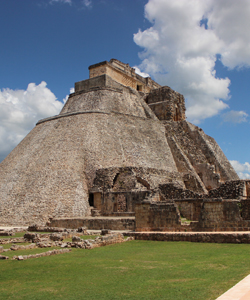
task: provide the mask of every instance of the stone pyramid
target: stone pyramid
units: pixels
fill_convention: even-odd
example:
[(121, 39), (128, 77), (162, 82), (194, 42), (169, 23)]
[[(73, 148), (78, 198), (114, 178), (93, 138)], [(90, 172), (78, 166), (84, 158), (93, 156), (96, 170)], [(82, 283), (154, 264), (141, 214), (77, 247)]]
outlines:
[(135, 69), (114, 59), (89, 66), (90, 79), (75, 83), (75, 92), (70, 95), (59, 115), (40, 120), (35, 127), (7, 157), (0, 165), (0, 225), (17, 225), (44, 224), (51, 218), (77, 218), (89, 216), (91, 207), (98, 209), (103, 216), (121, 212), (133, 212), (135, 203), (144, 199), (151, 191), (155, 191), (163, 184), (200, 194), (207, 194), (209, 190), (217, 188), (226, 181), (239, 179), (236, 173), (214, 139), (206, 135), (201, 129), (185, 120), (185, 104), (184, 97), (167, 86), (160, 86), (149, 77), (144, 78), (135, 73)]

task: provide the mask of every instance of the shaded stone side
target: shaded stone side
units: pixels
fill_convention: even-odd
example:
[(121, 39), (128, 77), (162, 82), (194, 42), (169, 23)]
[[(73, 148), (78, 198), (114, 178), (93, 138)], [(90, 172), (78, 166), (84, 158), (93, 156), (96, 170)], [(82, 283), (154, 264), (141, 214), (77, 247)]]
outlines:
[[(183, 174), (183, 178), (187, 187), (195, 190), (195, 185), (200, 186), (200, 190), (205, 188), (209, 190), (219, 187), (221, 183), (230, 180), (239, 180), (239, 178), (220, 148), (214, 140), (208, 136), (198, 127), (186, 121), (173, 122), (167, 121), (163, 121), (166, 131), (166, 137), (171, 145), (172, 153), (177, 165), (178, 170)], [(203, 187), (195, 175), (195, 171), (204, 185)]]
[(199, 175), (197, 173), (195, 169), (182, 149), (176, 140), (172, 135), (172, 137), (168, 136), (167, 139), (175, 161), (178, 170), (182, 176), (186, 189), (188, 189), (197, 193), (202, 193), (207, 194), (207, 190)]
[(145, 101), (149, 106), (158, 118), (159, 120), (178, 121), (185, 120), (185, 101), (183, 95), (171, 89), (170, 87), (165, 86), (160, 88), (152, 90), (147, 96), (146, 95)]
[(219, 146), (213, 138), (205, 134), (203, 130), (197, 130), (196, 126), (190, 123), (188, 123), (188, 124), (192, 131), (193, 135), (193, 137), (200, 146), (209, 164), (214, 166), (215, 168), (215, 173), (221, 174), (220, 175), (220, 182), (223, 182), (231, 180), (238, 180), (239, 178), (237, 174)]

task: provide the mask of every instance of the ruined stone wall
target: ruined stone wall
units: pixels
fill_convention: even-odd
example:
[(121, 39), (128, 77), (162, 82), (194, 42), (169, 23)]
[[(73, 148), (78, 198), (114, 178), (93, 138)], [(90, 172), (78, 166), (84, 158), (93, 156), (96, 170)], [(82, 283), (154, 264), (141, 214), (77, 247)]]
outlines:
[(65, 228), (76, 229), (80, 227), (85, 227), (90, 230), (110, 229), (111, 230), (134, 230), (135, 226), (135, 219), (132, 217), (122, 217), (114, 219), (115, 218), (100, 218), (96, 217), (94, 218), (55, 218), (51, 220), (47, 224), (52, 227), (58, 227)]
[(187, 219), (188, 220), (194, 221), (198, 221), (200, 216), (203, 200), (204, 199), (200, 199), (194, 198), (196, 199), (174, 199), (174, 201), (176, 204), (180, 212), (181, 216)]
[[(214, 231), (250, 231), (250, 220), (248, 219), (249, 205), (246, 200), (238, 201), (237, 200), (201, 199), (195, 202), (195, 199), (189, 200), (175, 200), (171, 202), (161, 201), (152, 202), (152, 198), (148, 197), (149, 201), (145, 200), (144, 202), (136, 204), (135, 214), (136, 220), (136, 231), (183, 231), (187, 232)], [(193, 221), (189, 223), (181, 223), (179, 215), (184, 213), (186, 218)]]
[(209, 193), (209, 197), (212, 198), (234, 199), (246, 198), (247, 194), (246, 193), (246, 184), (244, 180), (237, 180), (233, 181), (228, 181), (222, 184), (216, 189), (210, 190)]
[(157, 117), (161, 120), (165, 120), (178, 121), (185, 120), (185, 101), (183, 95), (174, 91), (169, 87), (165, 86), (160, 88), (152, 90), (147, 96), (145, 99), (146, 102), (153, 111)]
[(149, 195), (149, 191), (142, 191), (134, 192), (128, 191), (126, 192), (114, 192), (104, 193), (103, 196), (102, 215), (117, 215), (128, 212), (134, 212), (135, 210), (136, 203), (140, 203)]
[[(123, 168), (116, 168), (102, 169), (97, 171), (94, 183), (91, 189), (91, 193), (96, 194), (101, 194), (102, 200), (101, 208), (99, 208), (101, 215), (110, 215), (126, 213), (135, 211), (135, 204), (141, 202), (150, 195), (151, 196), (156, 193), (151, 191), (156, 189), (160, 183), (173, 182), (180, 187), (182, 182), (180, 178), (174, 174), (163, 170), (139, 168), (125, 167)], [(156, 200), (160, 200), (161, 196), (157, 195)], [(95, 202), (93, 207), (96, 207)]]
[(203, 201), (199, 222), (199, 228), (213, 228), (220, 227), (218, 228), (227, 227), (238, 227), (238, 224), (243, 221), (239, 209), (240, 205), (240, 201), (226, 200), (211, 199)]
[(115, 167), (109, 168), (98, 169), (90, 192), (122, 192), (129, 191), (133, 192), (140, 191), (145, 191), (157, 189), (160, 184), (173, 183), (180, 188), (185, 187), (183, 183), (181, 178), (178, 173), (172, 172), (165, 170), (153, 168), (137, 167)]
[(240, 203), (240, 209), (241, 215), (243, 220), (250, 220), (250, 200), (249, 198), (245, 200), (241, 200)]
[(165, 184), (160, 184), (159, 187), (159, 191), (164, 195), (166, 199), (186, 199), (193, 198), (198, 199), (203, 197), (203, 195), (201, 194), (199, 194), (187, 189), (184, 189), (175, 185), (174, 183), (167, 183)]
[(175, 203), (161, 202), (148, 202), (144, 201), (146, 202), (136, 204), (135, 211), (136, 225), (135, 231), (147, 231), (149, 230), (154, 231), (165, 231), (174, 230), (175, 227), (181, 224), (180, 214), (177, 207)]

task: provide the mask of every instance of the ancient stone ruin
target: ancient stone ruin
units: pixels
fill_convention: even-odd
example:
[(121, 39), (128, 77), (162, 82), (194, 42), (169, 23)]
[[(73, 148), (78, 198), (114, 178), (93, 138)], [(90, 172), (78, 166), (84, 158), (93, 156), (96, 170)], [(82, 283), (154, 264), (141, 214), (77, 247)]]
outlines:
[[(133, 68), (115, 59), (89, 66), (89, 79), (75, 83), (75, 92), (70, 95), (59, 115), (40, 120), (34, 128), (0, 165), (0, 225), (28, 225), (35, 224), (74, 228), (82, 226), (92, 229), (122, 229), (179, 231), (208, 230), (242, 230), (250, 227), (250, 181), (239, 180), (238, 176), (214, 139), (204, 133), (202, 129), (186, 121), (184, 96), (166, 86), (160, 86), (149, 77), (144, 78), (135, 73)], [(183, 223), (183, 217), (189, 221)]]

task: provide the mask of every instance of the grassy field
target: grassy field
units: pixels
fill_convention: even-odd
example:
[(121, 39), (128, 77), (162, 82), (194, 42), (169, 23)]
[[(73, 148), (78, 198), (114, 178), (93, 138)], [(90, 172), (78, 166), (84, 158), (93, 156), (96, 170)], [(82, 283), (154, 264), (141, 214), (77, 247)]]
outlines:
[[(250, 245), (240, 244), (214, 244), (179, 242), (130, 241), (126, 243), (97, 248), (92, 250), (72, 249), (71, 253), (22, 261), (0, 261), (0, 299), (32, 299), (36, 300), (45, 299), (155, 299), (187, 300), (192, 299), (203, 300), (214, 299), (233, 285), (250, 273)], [(31, 250), (6, 252), (8, 256), (43, 252), (50, 249), (33, 249)]]

